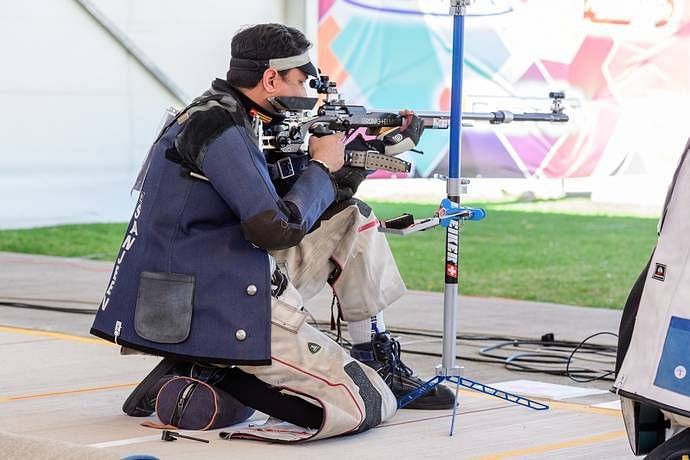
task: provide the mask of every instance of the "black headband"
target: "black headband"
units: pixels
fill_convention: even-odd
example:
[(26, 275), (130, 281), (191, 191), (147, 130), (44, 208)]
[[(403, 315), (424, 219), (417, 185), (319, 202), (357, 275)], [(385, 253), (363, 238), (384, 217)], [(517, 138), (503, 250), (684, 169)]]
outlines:
[(247, 59), (232, 57), (230, 61), (230, 70), (251, 71), (258, 72), (262, 72), (269, 67), (268, 60), (259, 60)]

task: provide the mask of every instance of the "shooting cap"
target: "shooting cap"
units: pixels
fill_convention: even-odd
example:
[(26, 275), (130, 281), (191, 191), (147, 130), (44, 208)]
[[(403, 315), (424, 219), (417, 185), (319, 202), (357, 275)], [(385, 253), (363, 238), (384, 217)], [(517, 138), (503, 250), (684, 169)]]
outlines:
[(269, 68), (273, 68), (279, 71), (288, 70), (294, 68), (298, 68), (310, 76), (317, 77), (318, 73), (317, 69), (311, 61), (308, 50), (305, 50), (303, 53), (293, 56), (278, 58), (273, 58), (266, 60), (260, 60), (232, 57), (230, 61), (230, 72), (248, 72), (261, 73)]

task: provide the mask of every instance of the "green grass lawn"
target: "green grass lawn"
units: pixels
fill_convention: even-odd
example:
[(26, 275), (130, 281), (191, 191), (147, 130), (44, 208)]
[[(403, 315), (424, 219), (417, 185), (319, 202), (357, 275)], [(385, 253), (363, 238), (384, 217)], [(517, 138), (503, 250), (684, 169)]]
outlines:
[[(656, 239), (656, 218), (549, 213), (520, 206), (518, 210), (512, 210), (510, 204), (486, 204), (487, 216), (483, 221), (464, 223), (461, 235), (461, 292), (468, 295), (489, 296), (611, 308), (621, 308), (632, 284), (647, 260)], [(111, 260), (115, 259), (125, 228), (125, 223), (112, 224), (69, 225), (22, 230), (0, 230), (0, 251), (6, 251)], [(418, 290), (443, 291), (445, 229), (436, 228), (404, 237), (389, 234), (388, 239), (408, 288)], [(409, 211), (418, 218), (431, 216), (435, 208), (435, 204), (371, 203), (380, 218), (393, 217)]]

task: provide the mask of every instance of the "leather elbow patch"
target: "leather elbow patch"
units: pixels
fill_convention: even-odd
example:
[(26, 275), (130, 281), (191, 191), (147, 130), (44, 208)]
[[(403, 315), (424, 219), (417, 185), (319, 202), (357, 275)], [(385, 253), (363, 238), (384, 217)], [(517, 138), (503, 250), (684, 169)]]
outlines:
[(300, 242), (306, 233), (306, 229), (301, 225), (289, 222), (277, 216), (275, 210), (267, 210), (252, 217), (242, 224), (242, 230), (244, 235), (247, 240), (255, 245), (268, 250), (272, 250), (285, 249), (294, 246)]

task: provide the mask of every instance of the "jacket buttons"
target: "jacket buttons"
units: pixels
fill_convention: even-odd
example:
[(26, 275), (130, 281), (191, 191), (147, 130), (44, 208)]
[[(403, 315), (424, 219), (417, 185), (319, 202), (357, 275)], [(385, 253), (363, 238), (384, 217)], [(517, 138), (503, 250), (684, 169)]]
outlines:
[(247, 286), (246, 291), (248, 295), (253, 296), (257, 293), (257, 288), (255, 285), (251, 284)]
[(247, 336), (246, 331), (242, 329), (238, 329), (235, 334), (236, 339), (239, 341), (243, 341), (245, 340)]

